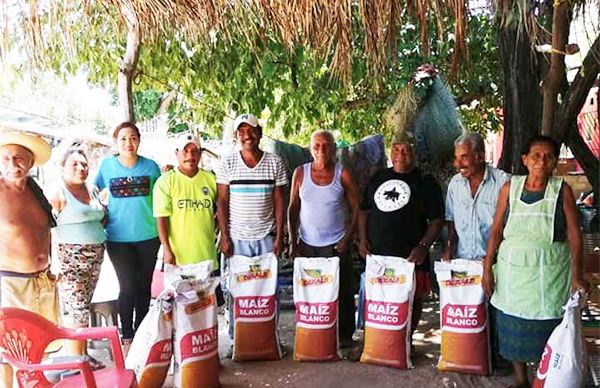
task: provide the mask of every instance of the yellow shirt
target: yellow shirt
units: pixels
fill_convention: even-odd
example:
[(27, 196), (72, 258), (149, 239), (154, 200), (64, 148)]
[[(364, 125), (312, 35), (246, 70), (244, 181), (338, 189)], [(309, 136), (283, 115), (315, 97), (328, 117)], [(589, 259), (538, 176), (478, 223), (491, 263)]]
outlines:
[(213, 269), (218, 269), (218, 263), (215, 244), (216, 238), (214, 217), (216, 201), (216, 177), (211, 173), (201, 170), (193, 177), (188, 177), (175, 168), (161, 176), (156, 182), (153, 194), (153, 209), (154, 217), (169, 217), (169, 242), (176, 259), (176, 265), (193, 264), (207, 260), (213, 260)]

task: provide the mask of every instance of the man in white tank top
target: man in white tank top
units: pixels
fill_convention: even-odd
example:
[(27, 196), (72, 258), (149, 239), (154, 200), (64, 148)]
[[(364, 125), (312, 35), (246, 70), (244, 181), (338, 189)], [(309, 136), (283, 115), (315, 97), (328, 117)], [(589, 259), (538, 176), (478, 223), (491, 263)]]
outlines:
[(313, 133), (310, 146), (313, 161), (297, 168), (293, 174), (288, 213), (288, 224), (290, 240), (290, 256), (295, 257), (327, 257), (340, 256), (339, 319), (339, 335), (341, 348), (350, 348), (352, 344), (352, 336), (354, 329), (354, 293), (351, 257), (349, 253), (353, 240), (358, 218), (358, 188), (350, 172), (335, 162), (335, 142), (332, 134), (328, 131), (321, 130)]

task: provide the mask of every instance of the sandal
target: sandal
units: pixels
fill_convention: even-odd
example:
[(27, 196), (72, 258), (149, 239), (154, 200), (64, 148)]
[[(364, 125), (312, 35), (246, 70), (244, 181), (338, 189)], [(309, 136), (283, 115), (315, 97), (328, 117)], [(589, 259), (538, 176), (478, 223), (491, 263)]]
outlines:
[(122, 339), (122, 345), (123, 357), (126, 359), (131, 346), (133, 340), (131, 339)]

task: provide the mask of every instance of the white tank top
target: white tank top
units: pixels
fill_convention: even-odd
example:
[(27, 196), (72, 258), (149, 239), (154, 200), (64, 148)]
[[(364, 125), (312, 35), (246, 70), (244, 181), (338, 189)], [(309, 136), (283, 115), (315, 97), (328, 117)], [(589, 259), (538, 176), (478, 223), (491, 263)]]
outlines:
[(319, 247), (331, 245), (336, 243), (344, 237), (346, 227), (347, 209), (344, 189), (341, 181), (342, 167), (336, 163), (334, 175), (332, 182), (327, 185), (318, 185), (313, 182), (311, 175), (311, 169), (312, 163), (305, 163), (303, 167), (304, 176), (299, 191), (301, 201), (300, 218), (300, 237), (302, 241), (309, 245)]

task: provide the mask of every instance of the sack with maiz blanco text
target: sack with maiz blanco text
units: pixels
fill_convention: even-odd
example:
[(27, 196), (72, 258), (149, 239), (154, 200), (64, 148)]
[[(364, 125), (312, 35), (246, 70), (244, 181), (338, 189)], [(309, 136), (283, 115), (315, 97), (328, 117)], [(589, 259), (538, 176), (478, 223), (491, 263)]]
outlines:
[(229, 290), (233, 299), (234, 340), (232, 360), (239, 361), (279, 360), (281, 357), (277, 332), (277, 304), (276, 295), (278, 267), (277, 258), (272, 252), (261, 256), (251, 257), (234, 255), (230, 259)]
[(219, 283), (219, 278), (210, 276), (212, 265), (211, 261), (198, 264), (178, 267), (175, 272), (165, 271), (165, 277), (174, 289), (175, 296), (174, 305), (174, 387), (179, 388), (215, 388), (220, 386), (219, 375), (220, 365), (218, 351), (217, 307), (215, 290)]
[(294, 260), (293, 295), (296, 312), (296, 328), (294, 352), (294, 361), (334, 361), (339, 360), (338, 347), (338, 303), (339, 281), (339, 257), (323, 258), (313, 258), (299, 257)]
[(437, 366), (439, 370), (487, 375), (491, 372), (488, 315), (486, 297), (481, 283), (483, 274), (483, 266), (481, 261), (456, 259), (449, 262), (436, 262), (434, 267), (440, 291), (440, 316), (442, 333), (440, 358)]
[(585, 353), (585, 345), (582, 337), (581, 318), (581, 309), (585, 299), (580, 291), (576, 291), (567, 302), (563, 308), (565, 312), (562, 321), (554, 330), (547, 341), (532, 387), (537, 388), (545, 388), (582, 387), (585, 381), (586, 360)]
[(414, 264), (400, 257), (368, 255), (366, 259), (365, 280), (365, 298), (364, 319), (365, 323), (364, 344), (364, 349), (360, 359), (360, 363), (367, 363), (405, 369), (412, 367), (410, 356), (411, 340), (411, 319), (412, 305), (415, 289), (415, 283)]

